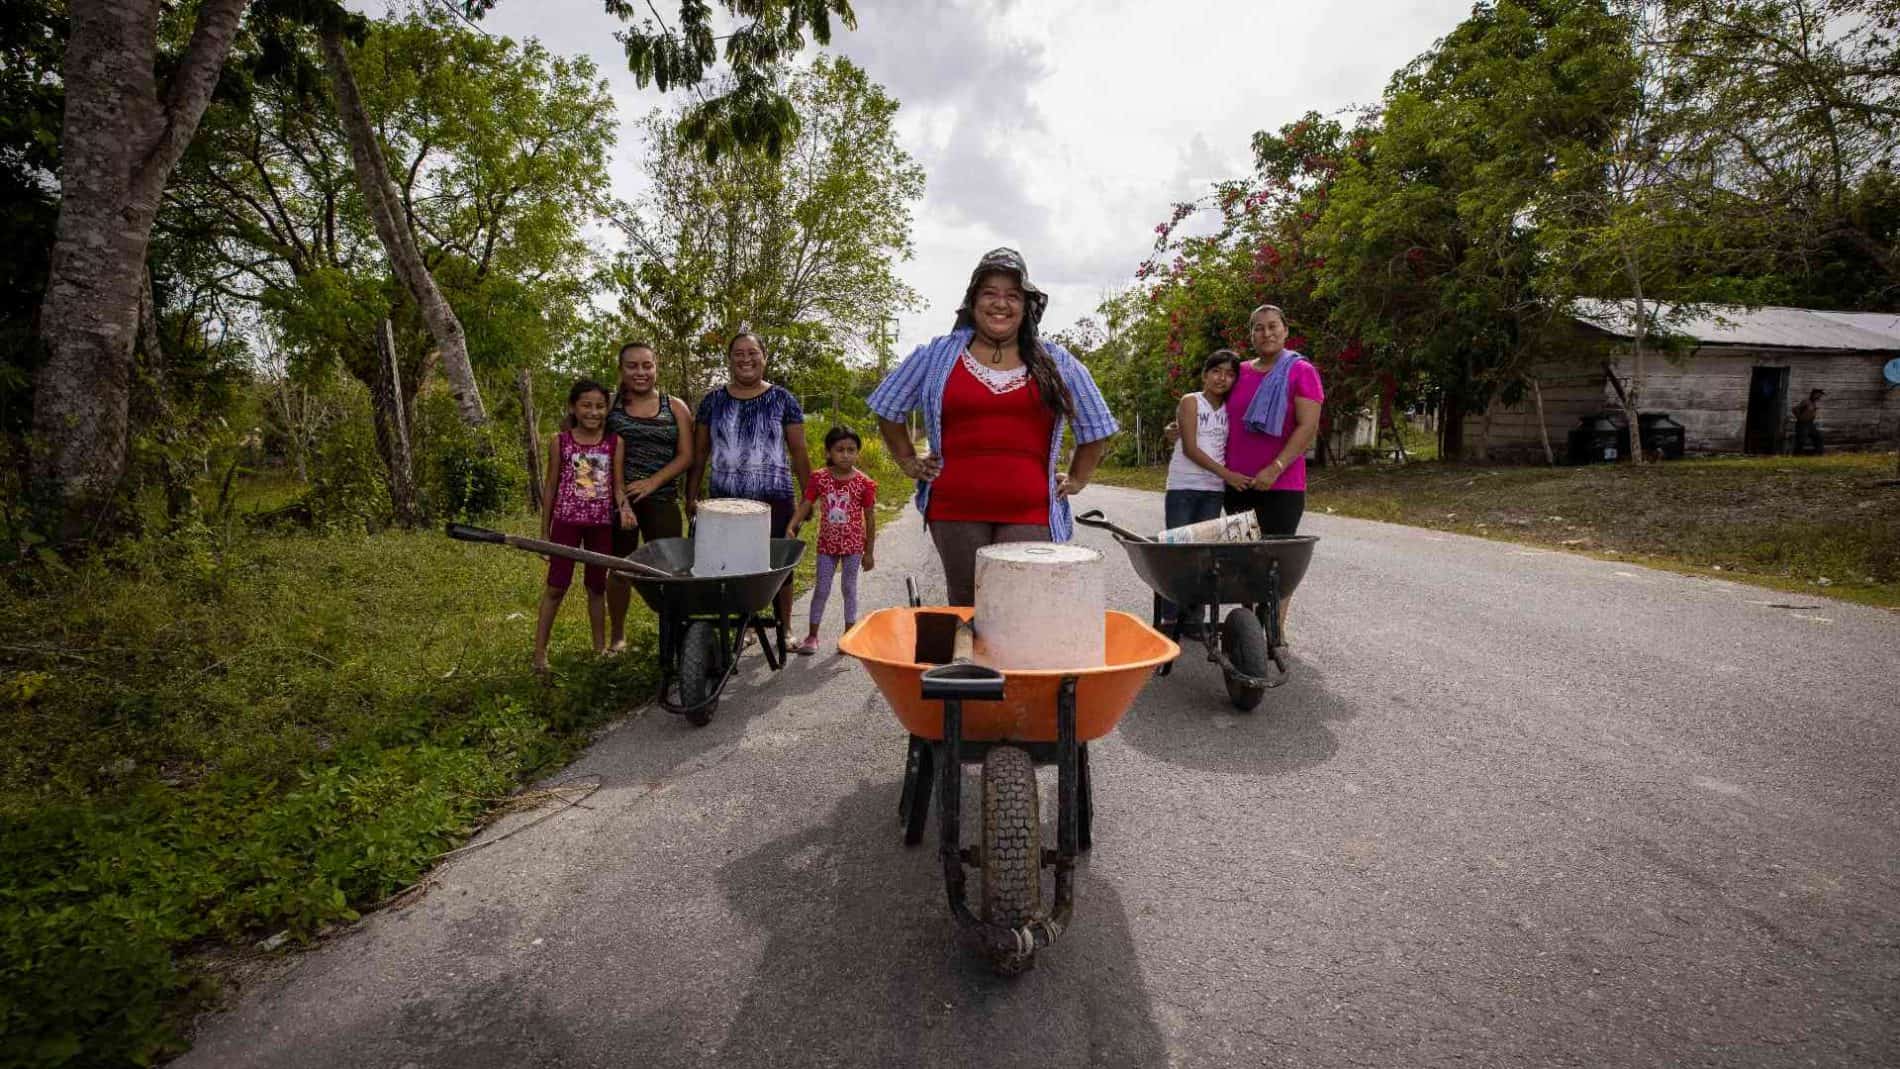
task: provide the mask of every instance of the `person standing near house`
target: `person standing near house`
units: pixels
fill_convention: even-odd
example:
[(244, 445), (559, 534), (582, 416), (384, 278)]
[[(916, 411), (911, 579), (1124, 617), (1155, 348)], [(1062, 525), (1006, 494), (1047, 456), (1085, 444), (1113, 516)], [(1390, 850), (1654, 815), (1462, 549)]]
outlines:
[(1795, 430), (1793, 451), (1795, 455), (1802, 455), (1809, 451), (1809, 445), (1814, 455), (1823, 455), (1822, 439), (1818, 427), (1818, 405), (1825, 391), (1817, 388), (1811, 390), (1807, 399), (1794, 406)]

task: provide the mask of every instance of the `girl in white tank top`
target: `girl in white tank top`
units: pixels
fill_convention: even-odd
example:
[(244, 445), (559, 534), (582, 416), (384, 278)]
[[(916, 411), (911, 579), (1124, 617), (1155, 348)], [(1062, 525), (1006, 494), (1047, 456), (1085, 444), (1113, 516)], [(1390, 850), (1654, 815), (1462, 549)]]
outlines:
[[(1228, 432), (1228, 415), (1224, 404), (1239, 374), (1240, 362), (1238, 355), (1224, 348), (1206, 358), (1201, 369), (1202, 391), (1184, 396), (1175, 416), (1181, 432), (1171, 456), (1164, 498), (1165, 528), (1173, 528), (1217, 518), (1222, 512), (1227, 471), (1224, 464)], [(1157, 593), (1154, 599), (1154, 619), (1159, 627), (1173, 628), (1178, 609)], [(1185, 453), (1190, 417), (1197, 450), (1219, 470), (1208, 470)], [(1185, 622), (1197, 627), (1202, 609), (1192, 606)]]
[[(1224, 468), (1228, 423), (1225, 401), (1237, 377), (1238, 357), (1229, 350), (1220, 350), (1208, 357), (1201, 368), (1202, 391), (1184, 396), (1177, 420), (1185, 420), (1187, 399), (1194, 400), (1195, 442), (1200, 452), (1218, 468)], [(1166, 487), (1169, 491), (1190, 491), (1220, 493), (1225, 489), (1222, 473), (1202, 466), (1185, 453), (1187, 436), (1184, 432), (1174, 445), (1169, 465)]]

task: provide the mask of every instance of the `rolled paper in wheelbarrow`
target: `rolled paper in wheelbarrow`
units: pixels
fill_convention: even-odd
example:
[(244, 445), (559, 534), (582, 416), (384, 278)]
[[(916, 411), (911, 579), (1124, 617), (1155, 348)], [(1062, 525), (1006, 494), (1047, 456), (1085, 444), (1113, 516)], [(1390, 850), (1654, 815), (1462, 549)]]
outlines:
[(1222, 516), (1192, 524), (1165, 530), (1156, 535), (1154, 541), (1165, 544), (1254, 542), (1262, 540), (1262, 531), (1256, 514), (1251, 511)]
[(771, 508), (762, 502), (740, 499), (712, 499), (699, 503), (695, 522), (693, 574), (700, 577), (749, 574), (767, 571), (770, 567), (770, 541), (778, 532), (771, 532)]
[(993, 544), (978, 550), (975, 567), (975, 599), (976, 663), (1006, 671), (1020, 669), (1094, 668), (1104, 664), (1104, 567), (1101, 553), (1076, 544), (1026, 542)]

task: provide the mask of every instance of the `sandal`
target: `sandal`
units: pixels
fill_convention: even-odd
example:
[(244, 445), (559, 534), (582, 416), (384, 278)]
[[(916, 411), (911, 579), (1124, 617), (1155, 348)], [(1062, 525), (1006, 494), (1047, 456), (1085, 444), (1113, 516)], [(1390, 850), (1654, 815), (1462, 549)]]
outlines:
[(818, 641), (816, 636), (809, 636), (804, 640), (790, 647), (790, 652), (803, 656), (811, 656), (816, 654), (818, 650)]

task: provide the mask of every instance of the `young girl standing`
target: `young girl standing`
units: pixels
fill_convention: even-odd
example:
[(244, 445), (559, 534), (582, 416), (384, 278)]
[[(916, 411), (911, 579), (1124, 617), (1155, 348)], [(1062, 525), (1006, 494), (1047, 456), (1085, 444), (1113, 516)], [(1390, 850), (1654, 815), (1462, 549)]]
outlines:
[[(571, 387), (563, 429), (548, 442), (549, 467), (544, 484), (542, 507), (542, 539), (605, 554), (612, 552), (613, 446), (605, 431), (610, 396), (602, 384), (583, 378)], [(533, 661), (536, 672), (548, 671), (547, 648), (552, 626), (571, 579), (576, 562), (563, 558), (551, 558), (539, 607)], [(606, 650), (605, 616), (606, 568), (587, 564), (584, 577), (594, 650), (598, 653)], [(622, 521), (632, 523), (630, 511)]]
[[(1223, 348), (1207, 356), (1201, 367), (1201, 391), (1185, 394), (1178, 404), (1175, 422), (1180, 431), (1169, 463), (1164, 501), (1164, 527), (1170, 529), (1220, 517), (1227, 488), (1245, 488), (1248, 479), (1225, 466), (1228, 418), (1224, 404), (1239, 374), (1240, 360), (1235, 352)], [(1176, 619), (1175, 604), (1157, 594), (1154, 601), (1156, 624), (1165, 627)]]
[(813, 474), (807, 484), (805, 494), (787, 526), (786, 537), (797, 537), (797, 531), (816, 508), (820, 517), (817, 572), (809, 612), (809, 630), (806, 638), (791, 651), (805, 656), (817, 653), (818, 635), (834, 572), (840, 574), (843, 593), (846, 631), (855, 624), (857, 615), (857, 582), (860, 569), (867, 571), (874, 569), (875, 515), (875, 482), (855, 467), (863, 444), (855, 431), (836, 425), (825, 435), (826, 466)]

